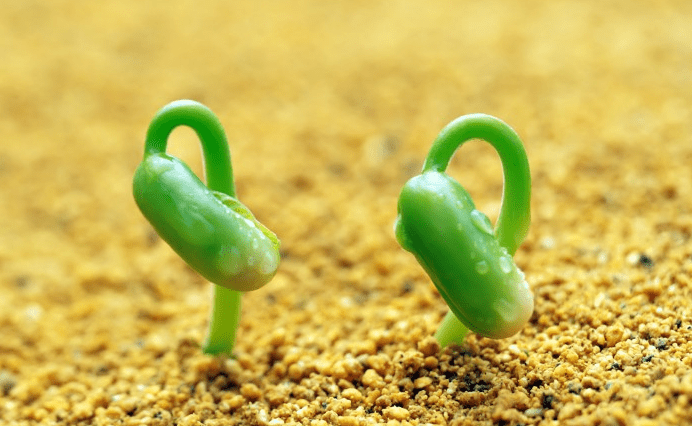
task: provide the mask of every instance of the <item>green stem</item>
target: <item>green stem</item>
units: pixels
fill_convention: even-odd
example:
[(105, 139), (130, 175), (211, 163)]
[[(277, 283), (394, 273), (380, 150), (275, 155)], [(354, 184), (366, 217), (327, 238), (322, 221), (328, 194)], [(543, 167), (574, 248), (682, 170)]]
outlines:
[(213, 305), (211, 310), (209, 332), (203, 348), (203, 352), (211, 355), (224, 354), (230, 354), (235, 343), (237, 328), (240, 321), (241, 307), (241, 292), (223, 287), (219, 285), (214, 285), (213, 290), (214, 294), (213, 299)]
[(470, 330), (458, 319), (451, 310), (446, 314), (434, 336), (442, 348), (443, 348), (452, 343), (461, 344)]
[[(530, 200), (531, 180), (528, 161), (522, 142), (514, 130), (501, 120), (485, 114), (472, 114), (463, 116), (453, 121), (442, 130), (431, 147), (423, 167), (423, 172), (431, 171), (444, 172), (457, 149), (466, 142), (473, 139), (481, 139), (491, 144), (498, 153), (503, 167), (504, 183), (501, 207), (494, 232), (500, 246), (506, 248), (509, 254), (513, 255), (526, 236), (530, 222)], [(459, 343), (463, 341), (469, 330), (450, 310), (443, 320), (435, 335), (443, 348), (452, 342)]]
[[(170, 134), (177, 127), (183, 125), (190, 127), (196, 132), (201, 143), (204, 161), (206, 182), (209, 189), (235, 197), (235, 191), (230, 151), (224, 129), (216, 115), (207, 107), (197, 102), (189, 100), (180, 100), (171, 103), (162, 108), (151, 121), (146, 137), (145, 146), (145, 156), (158, 153), (165, 153)], [(206, 354), (230, 354), (233, 349), (240, 317), (242, 293), (214, 284), (213, 304), (210, 316), (209, 331), (203, 350)]]
[(205, 169), (206, 181), (208, 188), (235, 197), (235, 191), (231, 161), (231, 157), (225, 132), (218, 118), (209, 108), (197, 102), (189, 100), (178, 100), (170, 103), (160, 110), (152, 120), (146, 135), (145, 148), (145, 156), (157, 153), (165, 153), (170, 134), (176, 127), (184, 125), (193, 129), (199, 137), (202, 146)]
[(482, 139), (491, 144), (498, 153), (503, 166), (504, 186), (502, 203), (495, 229), (495, 235), (500, 245), (513, 255), (527, 234), (530, 222), (530, 197), (531, 181), (528, 160), (521, 141), (517, 134), (504, 122), (494, 117), (483, 114), (471, 114), (456, 119), (444, 128), (433, 143), (423, 167), (423, 172), (430, 171), (444, 172), (456, 150), (464, 143), (472, 139)]

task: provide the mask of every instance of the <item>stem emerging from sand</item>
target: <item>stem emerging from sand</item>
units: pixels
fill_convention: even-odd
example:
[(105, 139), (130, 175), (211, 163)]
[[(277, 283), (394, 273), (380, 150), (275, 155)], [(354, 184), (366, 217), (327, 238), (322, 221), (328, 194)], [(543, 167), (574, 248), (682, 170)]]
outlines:
[[(527, 158), (520, 139), (512, 129), (499, 119), (484, 114), (473, 114), (458, 118), (445, 127), (434, 142), (424, 164), (422, 174), (413, 178), (404, 186), (399, 199), (399, 210), (395, 230), (398, 240), (403, 248), (413, 253), (431, 278), (451, 309), (443, 321), (435, 336), (443, 347), (453, 342), (461, 343), (469, 329), (486, 337), (499, 338), (507, 337), (517, 332), (529, 318), (533, 310), (533, 298), (522, 273), (513, 262), (512, 256), (527, 234), (530, 221), (530, 172)], [(501, 209), (494, 232), (487, 217), (476, 209), (468, 193), (444, 172), (451, 158), (461, 145), (471, 139), (481, 139), (490, 143), (497, 151), (502, 162), (504, 177), (504, 191)]]
[[(223, 127), (214, 113), (202, 104), (187, 99), (170, 103), (159, 111), (151, 122), (146, 137), (144, 159), (136, 171), (133, 184), (133, 192), (139, 208), (161, 236), (190, 266), (214, 284), (214, 301), (211, 312), (208, 337), (203, 349), (208, 354), (230, 354), (234, 345), (240, 316), (242, 291), (254, 290), (266, 284), (275, 274), (279, 261), (279, 242), (275, 235), (256, 220), (247, 208), (236, 199), (234, 186), (230, 152)], [(174, 128), (182, 125), (189, 126), (196, 132), (201, 142), (204, 160), (207, 186), (179, 159), (166, 154), (167, 141)]]

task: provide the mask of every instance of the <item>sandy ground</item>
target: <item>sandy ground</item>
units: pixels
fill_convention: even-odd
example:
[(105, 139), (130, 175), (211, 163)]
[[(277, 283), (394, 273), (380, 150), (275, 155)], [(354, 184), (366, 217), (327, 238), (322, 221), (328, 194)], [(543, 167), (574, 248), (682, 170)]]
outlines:
[[(235, 425), (497, 424), (628, 425), (692, 423), (692, 2), (651, 2), (553, 1), (420, 2), (410, 1), (237, 1), (115, 2), (73, 2), (9, 1), (0, 17), (0, 424)], [(536, 296), (535, 314), (522, 332), (499, 342), (471, 335), (465, 344), (440, 351), (431, 337), (447, 308), (413, 257), (399, 248), (392, 233), (398, 190), (417, 172), (436, 133), (453, 118), (473, 111), (494, 114), (512, 125), (525, 141), (534, 180), (532, 228), (516, 257)], [(282, 265), (273, 282), (245, 296), (235, 360), (213, 359), (200, 353), (210, 302), (210, 285), (188, 268), (155, 234), (138, 211), (131, 196), (131, 177), (141, 158), (144, 133), (151, 117), (164, 103), (188, 97), (205, 103), (218, 114), (230, 138), (238, 196), (282, 241)], [(498, 157), (487, 144), (473, 142), (459, 150), (448, 171), (468, 189), (479, 208), (495, 219), (503, 186)], [(172, 135), (171, 150), (201, 172), (200, 150), (193, 133), (183, 128)]]

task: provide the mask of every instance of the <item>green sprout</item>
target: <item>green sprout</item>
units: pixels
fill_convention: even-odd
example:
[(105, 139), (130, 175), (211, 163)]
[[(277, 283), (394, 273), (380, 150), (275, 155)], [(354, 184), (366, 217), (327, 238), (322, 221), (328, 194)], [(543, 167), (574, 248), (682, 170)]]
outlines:
[[(530, 193), (531, 181), (528, 160), (521, 141), (516, 133), (501, 120), (484, 114), (470, 114), (454, 120), (443, 129), (430, 149), (421, 174), (409, 180), (400, 193), (395, 231), (397, 240), (402, 247), (413, 254), (427, 273), (450, 308), (435, 336), (443, 348), (452, 342), (461, 343), (469, 330), (486, 337), (505, 338), (517, 333), (529, 319), (533, 311), (533, 296), (523, 273), (515, 264), (512, 257), (527, 234), (530, 221)], [(498, 153), (503, 166), (504, 188), (501, 208), (495, 229), (486, 215), (477, 210), (470, 196), (458, 182), (445, 173), (452, 156), (461, 145), (470, 139), (481, 139), (490, 143)]]
[[(271, 280), (279, 265), (279, 241), (275, 235), (256, 220), (249, 210), (235, 198), (230, 152), (223, 127), (213, 112), (202, 104), (187, 100), (179, 100), (166, 105), (154, 117), (147, 132), (143, 160), (136, 170), (133, 180), (133, 194), (138, 207), (164, 241), (199, 274), (214, 284), (214, 299), (207, 340), (202, 349), (209, 354), (230, 354), (233, 348), (240, 319), (242, 293), (260, 288)], [(207, 187), (184, 162), (166, 153), (168, 139), (173, 129), (181, 125), (190, 126), (197, 134), (201, 143), (204, 159)]]

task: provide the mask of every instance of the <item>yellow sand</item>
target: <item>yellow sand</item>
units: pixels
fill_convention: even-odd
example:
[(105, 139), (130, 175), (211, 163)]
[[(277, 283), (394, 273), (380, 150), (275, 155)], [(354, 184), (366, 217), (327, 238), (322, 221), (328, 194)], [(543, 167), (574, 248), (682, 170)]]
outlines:
[[(243, 425), (497, 424), (628, 425), (692, 423), (692, 68), (692, 2), (512, 1), (269, 1), (78, 2), (5, 1), (0, 20), (0, 424)], [(448, 309), (412, 256), (399, 248), (392, 233), (398, 190), (417, 172), (436, 133), (456, 116), (473, 112), (493, 113), (513, 126), (525, 141), (534, 179), (533, 220), (529, 235), (515, 257), (536, 294), (535, 314), (522, 332), (500, 342), (472, 336), (463, 345), (440, 352), (431, 336)], [(228, 132), (239, 198), (282, 239), (283, 260), (276, 278), (267, 287), (246, 295), (235, 360), (212, 359), (200, 353), (210, 302), (210, 287), (157, 238), (132, 201), (131, 176), (141, 158), (144, 132), (155, 111), (178, 97), (197, 99), (216, 111)], [(459, 150), (448, 171), (468, 189), (479, 208), (495, 219), (503, 185), (498, 157), (487, 144), (473, 142)], [(191, 130), (174, 131), (169, 149), (201, 173), (200, 149)]]

